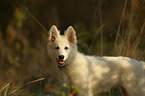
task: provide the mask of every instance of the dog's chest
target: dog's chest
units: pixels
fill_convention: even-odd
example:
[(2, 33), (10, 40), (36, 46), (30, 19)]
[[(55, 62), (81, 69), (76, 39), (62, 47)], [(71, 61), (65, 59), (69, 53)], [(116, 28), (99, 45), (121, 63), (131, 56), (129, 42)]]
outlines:
[(82, 89), (86, 89), (88, 86), (87, 85), (88, 83), (87, 72), (83, 72), (75, 70), (69, 69), (70, 68), (62, 70), (61, 69), (62, 77), (64, 82), (70, 85), (74, 85), (72, 86), (78, 87)]

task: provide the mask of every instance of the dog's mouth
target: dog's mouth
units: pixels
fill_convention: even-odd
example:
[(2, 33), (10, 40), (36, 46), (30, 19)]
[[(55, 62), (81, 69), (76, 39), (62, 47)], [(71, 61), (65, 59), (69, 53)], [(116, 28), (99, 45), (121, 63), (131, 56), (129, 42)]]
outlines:
[(67, 61), (62, 59), (57, 59), (58, 65), (60, 66), (64, 66), (65, 65), (65, 61)]

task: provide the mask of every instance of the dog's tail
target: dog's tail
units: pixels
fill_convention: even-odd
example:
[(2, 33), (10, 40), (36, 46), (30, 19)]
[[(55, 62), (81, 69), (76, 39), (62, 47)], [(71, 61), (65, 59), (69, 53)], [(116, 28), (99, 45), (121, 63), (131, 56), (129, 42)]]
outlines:
[(145, 62), (141, 61), (141, 63), (143, 67), (144, 71), (145, 69)]

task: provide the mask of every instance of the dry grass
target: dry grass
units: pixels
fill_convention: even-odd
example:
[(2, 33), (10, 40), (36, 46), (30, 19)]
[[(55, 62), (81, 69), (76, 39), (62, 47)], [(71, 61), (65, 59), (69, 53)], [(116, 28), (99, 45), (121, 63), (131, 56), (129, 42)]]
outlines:
[(31, 84), (38, 82), (39, 82), (45, 79), (46, 78), (39, 78), (41, 79), (37, 79), (29, 82), (24, 85), (23, 87), (14, 89), (11, 87), (13, 87), (12, 84), (14, 82), (11, 81), (7, 83), (0, 87), (0, 96), (21, 96), (21, 95), (25, 89), (25, 88)]

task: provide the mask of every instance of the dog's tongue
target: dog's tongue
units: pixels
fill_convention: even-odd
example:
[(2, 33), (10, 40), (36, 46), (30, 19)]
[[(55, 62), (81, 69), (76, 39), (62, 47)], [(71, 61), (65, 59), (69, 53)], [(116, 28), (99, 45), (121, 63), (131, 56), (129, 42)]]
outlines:
[(59, 61), (60, 64), (63, 64), (65, 62), (63, 61)]

